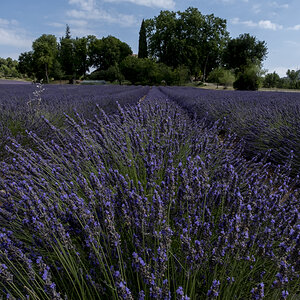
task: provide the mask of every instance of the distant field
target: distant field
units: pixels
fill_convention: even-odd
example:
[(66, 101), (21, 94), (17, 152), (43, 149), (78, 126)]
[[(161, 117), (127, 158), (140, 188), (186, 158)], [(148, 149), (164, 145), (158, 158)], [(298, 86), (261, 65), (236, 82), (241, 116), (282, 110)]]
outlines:
[(31, 82), (27, 81), (17, 80), (1, 79), (0, 80), (0, 84), (31, 84)]
[[(230, 86), (225, 89), (223, 88), (225, 87), (221, 85), (217, 85), (213, 83), (205, 83), (204, 85), (200, 86), (199, 87), (199, 88), (216, 90), (234, 90), (232, 86)], [(259, 91), (279, 92), (300, 92), (300, 90), (298, 89), (289, 89), (271, 88), (259, 88)]]

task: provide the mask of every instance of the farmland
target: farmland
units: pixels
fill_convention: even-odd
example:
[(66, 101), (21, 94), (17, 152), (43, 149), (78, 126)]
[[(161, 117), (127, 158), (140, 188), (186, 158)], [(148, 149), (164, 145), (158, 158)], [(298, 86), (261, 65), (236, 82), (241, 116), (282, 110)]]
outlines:
[(295, 93), (214, 91), (183, 87), (116, 86), (22, 85), (12, 86), (3, 84), (0, 88), (0, 223), (0, 295), (11, 299), (148, 299), (300, 299), (300, 217), (299, 185), (300, 151), (300, 95)]

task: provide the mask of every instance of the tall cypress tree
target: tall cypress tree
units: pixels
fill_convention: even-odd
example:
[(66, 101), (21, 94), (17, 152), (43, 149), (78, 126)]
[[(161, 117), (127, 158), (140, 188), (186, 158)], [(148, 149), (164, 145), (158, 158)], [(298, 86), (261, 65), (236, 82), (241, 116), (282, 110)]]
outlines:
[(146, 35), (146, 29), (144, 19), (143, 19), (140, 30), (139, 35), (139, 45), (138, 58), (147, 58), (148, 56), (147, 44)]
[(73, 82), (74, 76), (75, 76), (74, 71), (75, 73), (74, 66), (74, 42), (72, 38), (71, 37), (70, 29), (69, 25), (66, 25), (66, 31), (65, 36), (60, 39), (60, 52), (59, 54), (61, 67), (66, 79), (69, 79), (70, 83)]

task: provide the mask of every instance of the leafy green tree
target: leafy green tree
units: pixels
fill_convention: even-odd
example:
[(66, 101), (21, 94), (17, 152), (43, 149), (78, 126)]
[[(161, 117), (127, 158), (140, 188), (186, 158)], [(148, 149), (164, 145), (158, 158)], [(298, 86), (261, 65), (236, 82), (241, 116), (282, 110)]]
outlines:
[(235, 80), (235, 76), (233, 72), (229, 70), (223, 69), (223, 71), (220, 78), (220, 84), (224, 86), (224, 89), (226, 89), (233, 84)]
[(12, 58), (9, 57), (5, 59), (4, 58), (0, 58), (0, 77), (12, 77), (16, 78), (20, 77), (20, 75), (18, 71), (18, 61), (12, 59)]
[(6, 63), (4, 64), (0, 64), (0, 76), (3, 77), (8, 77), (10, 72), (10, 68), (8, 67)]
[(144, 18), (142, 21), (140, 30), (139, 35), (139, 43), (138, 58), (147, 58), (148, 56), (147, 43), (146, 30)]
[(84, 37), (80, 38), (77, 38), (73, 40), (74, 52), (74, 64), (75, 78), (80, 77), (85, 77), (86, 73), (89, 69), (88, 51), (89, 37)]
[(213, 68), (219, 65), (221, 58), (221, 54), (229, 35), (226, 29), (226, 20), (216, 17), (212, 14), (206, 16), (201, 14), (197, 8), (190, 7), (183, 12), (179, 12), (161, 11), (159, 15), (152, 19), (145, 20), (145, 24), (146, 28), (150, 55), (157, 60), (170, 66), (176, 68), (181, 65), (187, 65), (191, 73), (197, 77), (201, 70), (204, 80), (208, 72)]
[(278, 87), (278, 85), (280, 81), (280, 76), (275, 72), (267, 74), (266, 75), (263, 82), (263, 87), (269, 88), (273, 88)]
[(159, 15), (153, 19), (145, 20), (145, 25), (147, 33), (148, 41), (148, 47), (149, 53), (153, 58), (157, 58), (159, 62), (162, 62), (170, 66), (176, 66), (180, 64), (179, 61), (181, 58), (181, 49), (179, 41), (175, 34), (177, 25), (176, 14), (175, 12), (167, 11), (161, 11)]
[(20, 54), (18, 60), (19, 61), (18, 66), (18, 70), (20, 73), (32, 78), (36, 75), (34, 75), (35, 69), (33, 57), (33, 51), (28, 51), (30, 52), (25, 52)]
[(94, 67), (101, 70), (107, 70), (110, 66), (114, 66), (122, 61), (127, 56), (132, 54), (132, 50), (127, 44), (112, 36), (110, 36), (100, 39), (94, 39), (90, 42), (89, 49), (90, 64)]
[[(145, 60), (148, 60), (146, 59), (140, 59), (134, 56), (128, 56), (122, 61), (120, 65), (120, 69), (126, 80), (128, 80), (132, 83), (134, 84), (141, 83), (145, 83), (145, 71), (147, 71), (147, 76), (146, 80), (150, 81), (149, 80), (150, 76), (150, 69), (146, 67)], [(148, 65), (149, 67), (149, 62)]]
[(188, 67), (184, 65), (181, 65), (174, 69), (173, 74), (169, 74), (172, 76), (168, 83), (168, 80), (167, 83), (170, 84), (174, 84), (181, 85), (186, 83), (190, 81), (191, 76), (190, 71)]
[[(43, 34), (43, 35), (34, 41), (32, 45), (33, 51), (33, 59), (38, 70), (37, 74), (39, 78), (40, 79), (44, 77), (46, 78), (47, 83), (49, 83), (49, 78), (50, 74), (53, 69), (54, 63), (57, 58), (58, 51), (58, 47), (56, 39), (57, 38), (53, 35), (49, 35)], [(41, 73), (40, 70), (45, 70)], [(44, 73), (44, 76), (40, 75)]]
[(252, 64), (261, 64), (266, 57), (267, 53), (267, 47), (265, 41), (257, 41), (256, 37), (249, 35), (248, 33), (242, 34), (238, 37), (234, 39), (230, 39), (227, 45), (224, 50), (223, 57), (223, 62), (226, 68), (230, 69), (234, 69), (236, 74), (242, 71), (245, 66)]
[(201, 59), (200, 62), (201, 68), (203, 75), (203, 82), (206, 78), (206, 74), (210, 72), (211, 69), (215, 67), (220, 65), (223, 51), (228, 39), (229, 35), (226, 29), (226, 20), (216, 17), (212, 14), (205, 16), (205, 20), (204, 25), (202, 39), (199, 41), (202, 46), (200, 51), (201, 55), (200, 54)]
[(114, 65), (116, 66), (111, 66), (107, 69), (106, 73), (106, 77), (110, 82), (117, 81), (120, 85), (122, 82), (125, 78), (123, 74), (122, 74), (118, 65)]
[(292, 88), (297, 88), (297, 82), (300, 78), (300, 70), (296, 70), (298, 71), (288, 69), (286, 73), (287, 76), (290, 82), (289, 87)]
[(220, 67), (213, 69), (209, 74), (207, 80), (209, 82), (218, 84), (217, 85), (217, 88), (220, 83), (221, 85), (221, 78), (223, 74), (223, 71), (225, 71), (221, 68)]
[(252, 64), (245, 67), (244, 67), (242, 71), (238, 73), (236, 81), (232, 84), (235, 89), (242, 90), (258, 90), (259, 87), (261, 82), (261, 69), (259, 65)]
[(224, 88), (226, 88), (231, 85), (232, 85), (235, 80), (235, 77), (232, 71), (222, 68), (218, 67), (211, 71), (208, 77), (208, 82), (216, 83), (218, 89), (218, 85), (224, 85)]
[(188, 81), (190, 76), (188, 68), (184, 66), (180, 66), (174, 70), (170, 67), (163, 63), (157, 63), (153, 60), (148, 58), (140, 59), (136, 57), (132, 56), (127, 56), (122, 62), (120, 66), (121, 71), (125, 78), (134, 84), (152, 85), (155, 84), (159, 85), (162, 84), (169, 84), (167, 85), (176, 84), (180, 84), (184, 83)]

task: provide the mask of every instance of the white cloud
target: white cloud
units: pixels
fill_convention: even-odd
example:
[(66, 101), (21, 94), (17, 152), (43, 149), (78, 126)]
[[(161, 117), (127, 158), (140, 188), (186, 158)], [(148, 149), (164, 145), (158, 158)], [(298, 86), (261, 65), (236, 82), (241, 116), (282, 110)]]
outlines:
[(269, 20), (262, 20), (258, 22), (258, 26), (261, 28), (266, 29), (276, 30), (275, 31), (279, 29), (281, 29), (284, 27), (281, 25), (279, 25), (275, 23), (273, 23)]
[(79, 6), (82, 10), (89, 11), (93, 11), (96, 5), (95, 1), (93, 0), (69, 0), (69, 4), (74, 4)]
[(287, 4), (281, 4), (275, 1), (271, 2), (268, 4), (272, 7), (281, 9), (285, 9), (289, 8), (289, 4), (285, 3)]
[(268, 29), (276, 31), (276, 30), (283, 29), (283, 26), (272, 22), (269, 20), (261, 20), (256, 23), (251, 20), (247, 21), (242, 21), (238, 18), (235, 18), (231, 20), (231, 23), (237, 25), (244, 25), (248, 27), (256, 27), (264, 29)]
[(252, 10), (253, 10), (255, 14), (257, 14), (261, 12), (261, 4), (255, 4), (252, 6)]
[(15, 20), (14, 19), (10, 20), (5, 19), (1, 18), (0, 19), (0, 26), (4, 26), (11, 25), (15, 26), (18, 25), (18, 22)]
[(24, 31), (23, 29), (17, 27), (18, 23), (16, 20), (9, 20), (1, 18), (0, 19), (0, 45), (6, 46), (21, 47), (31, 47), (32, 43), (32, 41), (27, 35)]
[(89, 12), (82, 10), (78, 10), (75, 9), (67, 11), (67, 15), (70, 17), (78, 19), (79, 22), (84, 22), (87, 20), (93, 20), (104, 21), (110, 23), (115, 23), (124, 26), (132, 26), (137, 24), (137, 20), (136, 20), (135, 16), (131, 15), (117, 14), (111, 14), (108, 12), (103, 10), (97, 9), (92, 10), (94, 11)]
[(10, 46), (19, 47), (31, 47), (32, 43), (32, 41), (24, 36), (20, 35), (17, 31), (4, 28), (1, 28), (0, 26), (0, 34), (1, 38), (0, 41), (0, 45)]
[[(110, 23), (114, 23), (126, 27), (134, 26), (138, 24), (137, 18), (133, 15), (129, 15), (117, 13), (111, 13), (103, 9), (97, 7), (95, 0), (69, 0), (69, 4), (73, 5), (78, 6), (78, 9), (72, 9), (67, 12), (67, 16), (73, 18), (73, 23), (78, 26), (83, 26), (87, 25), (87, 21), (90, 20), (102, 21)], [(77, 24), (75, 24), (75, 19), (77, 19)]]
[(300, 24), (296, 24), (298, 25), (295, 25), (292, 27), (287, 28), (291, 30), (296, 30), (296, 31), (300, 30)]
[[(116, 2), (127, 2), (132, 3), (138, 5), (150, 7), (155, 7), (167, 9), (173, 9), (175, 6), (175, 1), (173, 0), (103, 0), (106, 2), (111, 2), (109, 3)], [(227, 1), (232, 1), (230, 0), (224, 0)]]
[(237, 25), (244, 25), (248, 27), (256, 27), (257, 25), (257, 23), (255, 23), (252, 21), (242, 21), (238, 18), (233, 18), (231, 21), (232, 24)]

